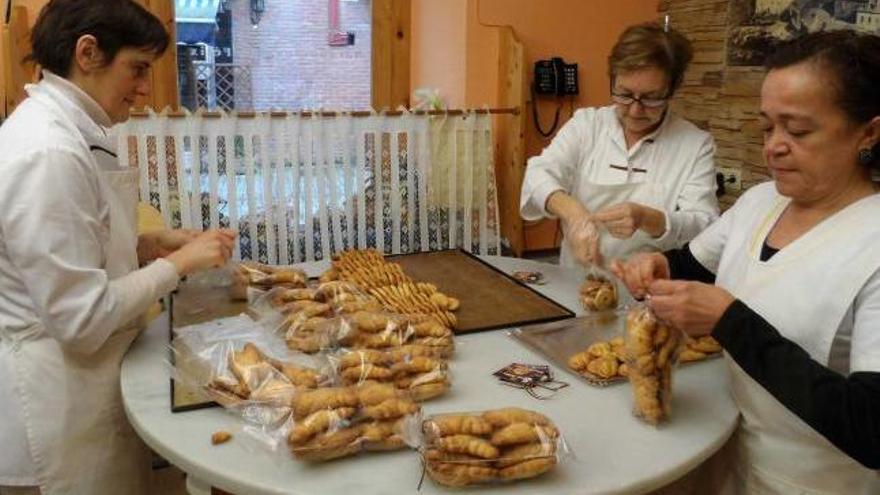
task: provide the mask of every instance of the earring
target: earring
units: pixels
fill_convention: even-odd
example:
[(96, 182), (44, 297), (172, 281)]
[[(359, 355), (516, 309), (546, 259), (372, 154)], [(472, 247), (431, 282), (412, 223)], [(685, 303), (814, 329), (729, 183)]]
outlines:
[(859, 163), (864, 166), (870, 166), (874, 162), (875, 158), (874, 151), (870, 148), (864, 148), (859, 151), (858, 158)]

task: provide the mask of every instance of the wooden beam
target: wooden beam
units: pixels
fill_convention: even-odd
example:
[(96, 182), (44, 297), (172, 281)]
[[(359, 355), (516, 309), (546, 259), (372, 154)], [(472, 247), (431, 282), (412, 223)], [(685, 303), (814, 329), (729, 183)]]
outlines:
[(400, 106), (409, 107), (411, 22), (411, 0), (372, 0), (372, 105), (377, 111), (385, 108), (394, 109)]
[[(520, 195), (525, 169), (525, 144), (526, 112), (521, 110), (518, 115), (497, 119), (495, 127), (495, 163), (499, 205), (499, 213), (502, 236), (507, 239), (515, 256), (521, 256), (525, 247), (525, 240), (522, 220), (519, 213)], [(517, 38), (512, 28), (507, 26), (499, 28), (498, 103), (503, 107), (515, 107), (525, 110), (526, 91), (528, 87), (525, 56), (523, 45)]]
[(160, 112), (166, 107), (178, 109), (179, 103), (176, 43), (176, 32), (174, 6), (174, 0), (137, 0), (162, 22), (170, 36), (170, 41), (167, 51), (153, 64), (151, 80), (151, 93), (148, 101), (136, 102), (135, 106), (139, 108), (146, 105), (152, 107), (155, 111)]

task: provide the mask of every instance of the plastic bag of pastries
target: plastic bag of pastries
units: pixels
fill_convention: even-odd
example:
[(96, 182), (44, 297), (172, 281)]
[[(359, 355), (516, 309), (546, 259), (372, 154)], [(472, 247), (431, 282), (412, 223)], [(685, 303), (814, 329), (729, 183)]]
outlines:
[(250, 295), (250, 289), (268, 290), (274, 287), (299, 288), (306, 287), (308, 278), (305, 272), (299, 269), (287, 266), (274, 266), (251, 261), (244, 261), (234, 265), (231, 276), (232, 280), (230, 295), (233, 300), (248, 300)]
[[(246, 401), (286, 404), (297, 390), (326, 386), (336, 381), (335, 369), (327, 358), (322, 356), (311, 356), (289, 351), (281, 340), (256, 328), (254, 323), (250, 321), (250, 326), (243, 326), (239, 330), (227, 328), (213, 336), (210, 326), (204, 331), (186, 332), (174, 339), (171, 345), (175, 356), (174, 374), (176, 379), (202, 390), (209, 398), (227, 407)], [(241, 316), (242, 325), (248, 317)]]
[(298, 393), (291, 402), (292, 424), (286, 439), (294, 458), (310, 461), (325, 461), (355, 454), (362, 451), (382, 451), (400, 449), (417, 445), (421, 408), (392, 385), (370, 382), (357, 386), (325, 388)]
[(506, 482), (535, 477), (552, 470), (568, 450), (558, 428), (545, 416), (539, 413), (519, 408), (506, 408), (480, 412), (433, 415), (422, 422), (423, 442), (421, 452), (427, 473), (437, 483), (448, 486), (459, 487), (482, 483)]
[(343, 385), (361, 384), (372, 381), (391, 385), (404, 392), (412, 399), (419, 402), (445, 394), (450, 389), (451, 379), (446, 359), (430, 355), (430, 349), (417, 346), (405, 346), (391, 350), (361, 349), (341, 350), (329, 359), (336, 365), (336, 373)]
[(682, 332), (657, 319), (645, 304), (633, 306), (627, 315), (625, 339), (626, 363), (628, 367), (628, 376), (634, 396), (634, 415), (651, 424), (657, 424), (669, 418), (672, 404), (672, 376), (683, 341)]
[(585, 309), (592, 311), (603, 311), (617, 308), (619, 301), (618, 289), (614, 282), (608, 277), (598, 273), (588, 273), (579, 290), (581, 303)]

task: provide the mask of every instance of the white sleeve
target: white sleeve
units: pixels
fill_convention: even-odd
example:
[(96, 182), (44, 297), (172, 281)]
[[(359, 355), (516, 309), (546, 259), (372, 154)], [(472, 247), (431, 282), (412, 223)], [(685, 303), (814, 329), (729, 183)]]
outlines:
[(716, 274), (726, 244), (735, 225), (737, 211), (742, 199), (741, 199), (716, 220), (700, 233), (689, 243), (688, 247), (691, 253), (698, 262), (707, 269)]
[(581, 157), (588, 147), (591, 133), (590, 127), (595, 117), (595, 109), (581, 109), (564, 124), (552, 141), (539, 155), (528, 160), (521, 192), (520, 212), (523, 219), (530, 221), (552, 216), (545, 208), (547, 199), (552, 193), (560, 190), (570, 193), (574, 186), (575, 172), (581, 161)]
[(714, 161), (715, 147), (714, 140), (711, 135), (706, 135), (702, 142), (690, 175), (687, 177), (676, 201), (676, 211), (665, 211), (667, 230), (657, 241), (664, 250), (679, 247), (694, 238), (701, 232), (713, 221), (718, 218), (719, 210), (716, 194), (715, 166)]
[(153, 303), (176, 287), (178, 280), (176, 269), (168, 260), (160, 260), (142, 269), (111, 281), (103, 268), (108, 231), (101, 221), (100, 185), (94, 171), (74, 150), (43, 150), (18, 159), (7, 168), (11, 172), (0, 184), (0, 227), (10, 260), (20, 274), (37, 311), (48, 333), (71, 351), (88, 354), (98, 351), (114, 330), (134, 320)]
[(851, 340), (850, 361), (850, 372), (880, 372), (880, 269), (870, 277), (857, 296), (853, 306), (854, 316), (854, 323)]

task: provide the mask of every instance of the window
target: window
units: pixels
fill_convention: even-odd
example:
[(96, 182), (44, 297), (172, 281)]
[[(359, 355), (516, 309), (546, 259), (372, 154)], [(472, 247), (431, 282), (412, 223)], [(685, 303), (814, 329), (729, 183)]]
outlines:
[(371, 0), (175, 0), (178, 50), (178, 84), (181, 105), (191, 109), (200, 107), (229, 110), (299, 110), (303, 109), (362, 110), (371, 108)]

